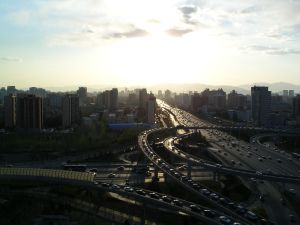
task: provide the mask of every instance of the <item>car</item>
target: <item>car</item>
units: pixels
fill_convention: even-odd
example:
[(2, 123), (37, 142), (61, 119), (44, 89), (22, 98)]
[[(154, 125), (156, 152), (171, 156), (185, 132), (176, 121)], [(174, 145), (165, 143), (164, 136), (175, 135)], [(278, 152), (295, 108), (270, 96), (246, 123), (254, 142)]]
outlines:
[(208, 217), (212, 218), (216, 216), (216, 213), (214, 211), (207, 209), (205, 210), (203, 210), (204, 215)]
[(217, 194), (213, 193), (211, 193), (210, 195), (210, 199), (211, 198), (215, 200), (218, 200), (219, 198), (219, 196)]
[(243, 214), (246, 213), (246, 209), (241, 205), (238, 205), (236, 209), (239, 213)]
[(278, 164), (279, 163), (282, 163), (282, 160), (281, 159), (277, 159)]
[(153, 192), (152, 192), (148, 195), (152, 198), (159, 199), (160, 197), (157, 193)]
[(116, 174), (112, 173), (110, 173), (110, 175), (109, 173), (107, 177), (110, 178), (115, 178), (116, 176)]
[(209, 191), (206, 189), (201, 189), (201, 193), (205, 195), (210, 195), (210, 191)]
[(228, 200), (224, 198), (220, 198), (219, 200), (222, 205), (228, 205), (229, 201)]
[(146, 194), (143, 190), (139, 189), (137, 189), (136, 192), (137, 194), (145, 196)]
[(194, 205), (190, 205), (189, 207), (192, 211), (197, 212), (201, 212), (201, 210), (198, 206)]
[(167, 196), (165, 194), (163, 197), (162, 195), (162, 200), (169, 203), (173, 201)]
[(115, 184), (113, 184), (112, 187), (114, 189), (120, 189), (120, 186)]
[(227, 225), (228, 223), (228, 225), (231, 224), (231, 221), (228, 217), (224, 216), (220, 216), (219, 219), (222, 225), (223, 224)]
[(242, 224), (238, 222), (234, 222), (233, 225), (242, 225)]
[(126, 186), (124, 187), (124, 191), (129, 192), (133, 192), (135, 190), (133, 188)]
[(183, 207), (183, 204), (180, 200), (174, 199), (172, 202), (173, 204), (181, 207), (182, 205)]
[(192, 185), (194, 189), (199, 190), (200, 186), (198, 184), (194, 183)]
[(123, 166), (119, 166), (117, 169), (117, 171), (124, 171), (125, 167)]
[(101, 185), (104, 187), (109, 187), (111, 185), (108, 183), (102, 183)]
[(253, 221), (257, 221), (258, 219), (257, 215), (251, 211), (246, 211), (248, 212), (244, 215), (250, 220)]

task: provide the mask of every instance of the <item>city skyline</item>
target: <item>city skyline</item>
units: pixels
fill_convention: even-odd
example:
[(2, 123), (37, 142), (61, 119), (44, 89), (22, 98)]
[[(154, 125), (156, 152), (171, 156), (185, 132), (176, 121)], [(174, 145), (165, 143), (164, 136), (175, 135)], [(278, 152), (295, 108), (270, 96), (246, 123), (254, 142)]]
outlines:
[(1, 14), (0, 61), (1, 86), (14, 85), (21, 87), (39, 86), (43, 87), (56, 86), (105, 84), (118, 86), (153, 85), (160, 83), (200, 83), (234, 85), (257, 82), (288, 82), (300, 85), (299, 70), (300, 49), (298, 48), (300, 29), (300, 5), (298, 1), (277, 1), (275, 5), (271, 0), (257, 1), (233, 1), (226, 3), (219, 1), (151, 1), (139, 1), (129, 0), (120, 2), (116, 1), (78, 1), (74, 0), (56, 1), (37, 1), (32, 0), (24, 2), (11, 1), (0, 3)]

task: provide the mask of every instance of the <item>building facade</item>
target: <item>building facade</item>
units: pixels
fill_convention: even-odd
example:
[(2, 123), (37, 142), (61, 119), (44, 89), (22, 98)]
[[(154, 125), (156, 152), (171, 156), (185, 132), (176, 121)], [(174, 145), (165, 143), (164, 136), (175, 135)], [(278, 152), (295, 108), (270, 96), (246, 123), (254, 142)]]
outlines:
[(261, 126), (269, 126), (270, 124), (271, 103), (271, 93), (268, 89), (268, 87), (264, 87), (254, 86), (255, 87), (251, 87), (251, 97), (252, 101), (251, 106), (251, 111), (252, 119), (255, 123), (256, 125)]
[(16, 97), (14, 94), (10, 94), (4, 97), (4, 122), (5, 128), (14, 128), (16, 125)]
[(43, 101), (41, 97), (38, 97), (34, 95), (23, 94), (19, 94), (17, 95), (16, 104), (16, 124), (17, 128), (24, 129), (26, 129), (39, 130), (43, 128)]
[(62, 99), (62, 124), (64, 128), (68, 128), (73, 126), (77, 124), (79, 124), (80, 120), (79, 100), (79, 96), (74, 94), (66, 94)]

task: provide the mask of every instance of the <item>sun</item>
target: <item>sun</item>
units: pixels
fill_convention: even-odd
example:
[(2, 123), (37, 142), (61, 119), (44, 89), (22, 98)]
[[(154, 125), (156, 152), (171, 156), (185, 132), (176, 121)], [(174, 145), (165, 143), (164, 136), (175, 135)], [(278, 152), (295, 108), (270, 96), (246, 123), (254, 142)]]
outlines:
[(111, 68), (113, 74), (117, 74), (122, 81), (126, 81), (133, 84), (146, 85), (158, 83), (182, 83), (199, 81), (201, 76), (205, 76), (206, 70), (212, 63), (215, 51), (215, 43), (212, 43), (211, 39), (204, 36), (191, 35), (187, 35), (184, 37), (173, 37), (158, 29), (152, 31), (151, 35), (145, 37), (126, 39), (114, 44), (112, 48), (110, 56)]

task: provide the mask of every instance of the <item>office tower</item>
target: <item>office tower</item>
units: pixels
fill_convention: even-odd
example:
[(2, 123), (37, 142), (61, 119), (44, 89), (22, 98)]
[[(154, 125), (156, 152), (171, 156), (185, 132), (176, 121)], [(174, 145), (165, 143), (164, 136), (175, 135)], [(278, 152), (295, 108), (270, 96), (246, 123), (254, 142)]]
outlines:
[(289, 97), (294, 97), (294, 90), (289, 90)]
[(17, 128), (24, 129), (42, 129), (43, 125), (43, 99), (34, 95), (23, 94), (19, 94), (17, 95), (16, 106), (16, 124)]
[(171, 94), (172, 94), (170, 90), (165, 90), (164, 97), (164, 98), (166, 101), (170, 101), (171, 99)]
[(155, 123), (155, 116), (156, 104), (156, 100), (155, 96), (151, 93), (149, 96), (148, 103), (148, 116), (147, 114), (148, 118), (148, 123), (153, 124)]
[(30, 87), (28, 91), (28, 93), (39, 97), (45, 97), (46, 95), (46, 90), (42, 88), (32, 87)]
[(64, 128), (72, 127), (80, 122), (79, 100), (79, 99), (78, 95), (74, 94), (66, 94), (62, 99), (62, 123)]
[(203, 97), (198, 94), (195, 94), (191, 96), (191, 110), (194, 112), (198, 112), (201, 106), (202, 106), (201, 103), (201, 97)]
[(138, 103), (138, 98), (136, 94), (134, 93), (130, 93), (128, 96), (127, 104), (132, 107), (137, 105)]
[(227, 103), (228, 108), (232, 109), (236, 108), (238, 100), (238, 93), (234, 90), (233, 90), (228, 94), (228, 98)]
[(16, 97), (14, 94), (10, 94), (4, 97), (4, 105), (5, 127), (8, 128), (14, 128), (16, 125)]
[(227, 107), (230, 109), (238, 109), (245, 108), (246, 106), (247, 101), (247, 97), (245, 95), (239, 94), (234, 90), (232, 90), (228, 95), (227, 103)]
[(107, 90), (102, 93), (103, 94), (102, 99), (103, 97), (102, 101), (103, 99), (103, 104), (104, 108), (108, 109), (110, 105), (110, 91)]
[(12, 94), (16, 94), (16, 90), (17, 91), (15, 87), (16, 86), (7, 86), (7, 95)]
[(113, 88), (110, 92), (109, 95), (110, 101), (109, 105), (109, 109), (112, 111), (115, 111), (118, 107), (118, 90), (117, 88)]
[(143, 89), (140, 89), (139, 92), (139, 108), (142, 109), (146, 110), (147, 106), (147, 100), (148, 98), (147, 91), (144, 87)]
[(293, 116), (296, 117), (300, 117), (300, 96), (298, 93), (293, 99)]
[(267, 127), (270, 123), (271, 104), (271, 93), (272, 92), (268, 91), (268, 87), (264, 87), (254, 86), (255, 87), (251, 87), (252, 107), (252, 118), (255, 123), (260, 126), (262, 125)]
[(208, 103), (210, 107), (211, 108), (215, 110), (221, 110), (225, 108), (226, 104), (226, 92), (225, 92), (221, 89), (217, 89), (219, 90), (214, 90), (208, 91)]
[(158, 90), (158, 95), (156, 96), (160, 99), (164, 98), (163, 97), (163, 94), (161, 90)]
[(79, 105), (81, 106), (85, 104), (87, 99), (87, 87), (79, 87), (79, 90), (78, 88), (77, 93), (79, 97)]

